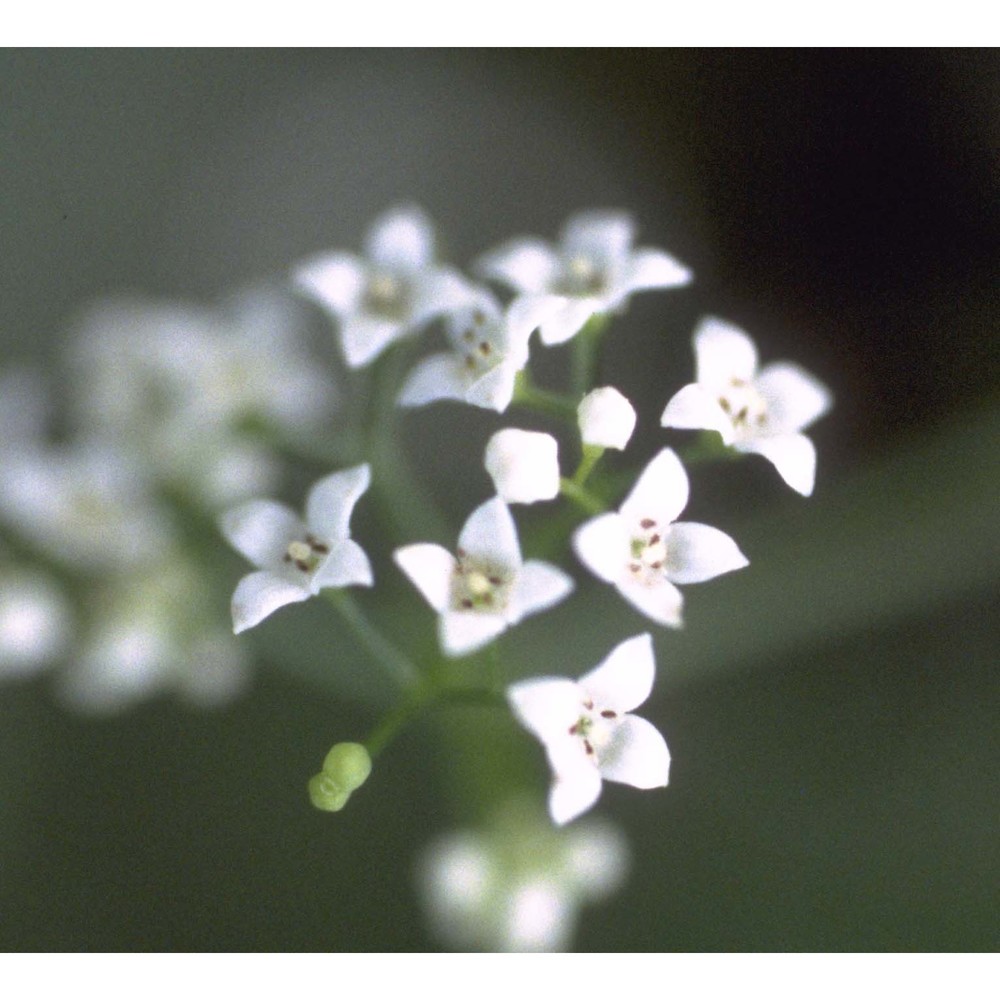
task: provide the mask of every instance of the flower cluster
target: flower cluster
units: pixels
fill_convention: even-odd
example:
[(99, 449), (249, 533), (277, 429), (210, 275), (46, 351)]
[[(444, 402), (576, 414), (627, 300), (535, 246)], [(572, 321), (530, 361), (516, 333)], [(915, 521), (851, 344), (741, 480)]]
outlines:
[[(430, 917), (444, 938), (463, 948), (544, 949), (567, 946), (577, 907), (614, 889), (624, 877), (627, 853), (619, 831), (581, 816), (597, 804), (605, 780), (647, 790), (667, 786), (671, 753), (655, 724), (634, 713), (654, 691), (657, 651), (685, 621), (684, 588), (745, 568), (750, 563), (733, 537), (716, 527), (679, 519), (689, 502), (691, 449), (667, 438), (640, 457), (634, 431), (648, 417), (617, 388), (594, 379), (605, 330), (635, 293), (683, 288), (692, 272), (661, 249), (635, 246), (635, 224), (627, 213), (595, 210), (568, 219), (557, 243), (524, 236), (478, 256), (467, 274), (438, 258), (435, 230), (421, 209), (403, 206), (380, 215), (366, 235), (364, 253), (323, 252), (294, 265), (282, 287), (244, 294), (211, 309), (133, 301), (108, 302), (85, 315), (67, 356), (80, 389), (66, 402), (79, 434), (51, 443), (52, 416), (36, 373), (13, 369), (0, 376), (0, 524), (30, 557), (5, 568), (0, 593), (0, 675), (21, 676), (61, 663), (60, 691), (80, 707), (118, 707), (170, 686), (207, 705), (233, 696), (247, 675), (244, 633), (289, 606), (323, 595), (340, 635), (346, 630), (399, 687), (398, 703), (363, 742), (338, 742), (307, 786), (317, 809), (340, 811), (402, 726), (429, 705), (472, 699), (507, 713), (542, 744), (551, 774), (546, 824), (532, 807), (505, 806), (488, 830), (445, 837), (426, 855), (420, 873)], [(803, 431), (832, 406), (829, 390), (796, 365), (782, 361), (759, 368), (756, 347), (746, 332), (709, 317), (694, 331), (695, 380), (663, 395), (660, 427), (717, 433), (716, 455), (763, 455), (790, 487), (807, 497), (815, 488), (816, 450)], [(455, 437), (465, 440), (478, 419), (492, 421), (479, 468), (450, 468), (448, 485), (488, 482), (461, 526), (448, 527), (406, 459), (404, 427), (414, 409), (435, 404), (450, 408)], [(523, 654), (510, 654), (504, 633), (559, 606), (561, 618), (621, 597), (646, 630), (607, 637), (605, 659), (577, 679), (579, 663), (553, 663), (538, 677)], [(230, 602), (231, 630), (220, 621), (217, 554), (193, 542), (207, 522), (254, 568), (237, 582)], [(310, 322), (326, 336), (332, 324), (346, 381), (365, 380), (364, 406), (338, 406), (331, 368), (306, 340)], [(532, 354), (562, 345), (572, 359), (569, 391), (534, 383)], [(301, 513), (285, 502), (289, 456), (319, 469)], [(518, 767), (489, 789), (496, 802), (523, 803), (526, 770)], [(384, 607), (388, 576), (420, 596)], [(472, 757), (490, 752), (484, 732)]]

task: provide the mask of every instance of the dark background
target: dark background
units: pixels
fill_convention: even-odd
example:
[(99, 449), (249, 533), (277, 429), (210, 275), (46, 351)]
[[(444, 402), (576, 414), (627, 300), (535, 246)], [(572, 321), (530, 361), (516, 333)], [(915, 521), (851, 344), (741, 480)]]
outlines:
[[(587, 912), (577, 945), (596, 950), (976, 950), (996, 948), (997, 772), (994, 578), (996, 574), (997, 294), (1000, 62), (991, 51), (198, 52), (6, 52), (0, 55), (0, 329), (4, 358), (54, 354), (75, 311), (90, 298), (124, 289), (207, 300), (327, 246), (358, 247), (368, 222), (389, 204), (416, 200), (438, 222), (456, 263), (521, 232), (552, 237), (572, 210), (604, 205), (634, 210), (645, 242), (666, 247), (696, 271), (690, 291), (637, 298), (621, 326), (622, 351), (607, 359), (605, 375), (636, 401), (648, 427), (691, 370), (689, 335), (699, 315), (716, 312), (755, 334), (765, 360), (793, 356), (835, 389), (837, 408), (814, 430), (820, 456), (818, 493), (809, 503), (782, 491), (765, 463), (704, 472), (697, 492), (714, 498), (690, 515), (730, 527), (752, 555), (751, 570), (693, 598), (686, 632), (657, 637), (662, 679), (648, 713), (668, 736), (675, 762), (670, 790), (658, 796), (608, 789), (603, 809), (626, 826), (637, 858), (630, 886), (609, 904)], [(453, 823), (431, 728), (409, 732), (355, 804), (335, 818), (311, 811), (302, 790), (328, 744), (373, 722), (368, 708), (318, 692), (305, 671), (289, 674), (277, 628), (264, 642), (255, 693), (225, 712), (198, 715), (166, 700), (102, 722), (72, 717), (55, 707), (44, 680), (0, 691), (0, 946), (10, 950), (390, 950), (431, 948), (410, 886), (414, 849)], [(608, 628), (638, 630), (636, 617), (618, 608), (576, 639), (585, 666)], [(457, 528), (481, 482), (439, 486)], [(438, 414), (414, 416), (414, 448), (451, 432)], [(544, 649), (558, 649), (565, 614), (530, 634)], [(648, 451), (664, 439), (650, 428)]]

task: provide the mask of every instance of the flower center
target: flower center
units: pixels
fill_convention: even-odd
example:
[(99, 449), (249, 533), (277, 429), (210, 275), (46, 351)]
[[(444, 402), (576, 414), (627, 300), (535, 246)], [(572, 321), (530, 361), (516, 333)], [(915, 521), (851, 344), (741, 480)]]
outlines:
[(455, 341), (456, 348), (463, 357), (464, 367), (473, 375), (478, 377), (496, 366), (503, 359), (493, 340), (492, 331), (487, 328), (487, 317), (482, 311), (477, 309), (472, 314), (469, 324), (461, 335)]
[(363, 302), (364, 310), (384, 318), (400, 320), (405, 318), (408, 306), (408, 289), (404, 281), (390, 273), (382, 271), (373, 273), (369, 278), (364, 291)]
[(768, 419), (767, 405), (763, 397), (751, 382), (733, 377), (718, 397), (719, 404), (731, 421), (738, 440), (745, 440), (759, 435), (766, 427)]
[(589, 698), (582, 703), (582, 711), (576, 722), (568, 730), (569, 734), (580, 740), (587, 755), (596, 764), (599, 758), (600, 752), (609, 742), (618, 723), (619, 713), (609, 708), (601, 709), (596, 708), (593, 699)]
[(289, 543), (283, 557), (283, 561), (303, 573), (311, 574), (330, 551), (330, 547), (311, 534), (307, 534), (303, 540), (294, 540)]
[(661, 579), (668, 554), (668, 549), (661, 530), (655, 519), (647, 517), (639, 521), (630, 542), (630, 559), (628, 565), (629, 572), (633, 578), (646, 585), (650, 585)]
[(506, 605), (511, 583), (506, 573), (469, 558), (467, 554), (460, 550), (458, 556), (452, 582), (452, 605), (455, 609), (495, 611), (502, 610)]
[(561, 272), (555, 282), (553, 290), (558, 293), (573, 296), (599, 295), (605, 288), (606, 280), (603, 270), (590, 258), (582, 254), (577, 254), (565, 261)]

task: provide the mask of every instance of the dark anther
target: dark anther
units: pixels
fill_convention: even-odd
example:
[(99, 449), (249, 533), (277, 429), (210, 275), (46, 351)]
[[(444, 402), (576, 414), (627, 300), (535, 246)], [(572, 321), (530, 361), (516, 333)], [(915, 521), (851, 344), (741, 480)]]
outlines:
[(587, 755), (594, 755), (594, 749), (590, 741), (585, 739), (584, 744)]
[(461, 600), (461, 606), (466, 609), (472, 609), (474, 605), (473, 601), (469, 598), (465, 598)]
[(497, 576), (489, 576), (488, 581), (494, 586), (500, 586), (503, 582), (501, 578)]
[(659, 543), (661, 539), (661, 537), (658, 533), (654, 533), (649, 540), (649, 545), (655, 545)]
[(322, 543), (313, 541), (315, 542), (311, 542), (311, 550), (319, 554), (327, 554), (331, 551), (328, 546)]
[(296, 559), (294, 564), (300, 571), (305, 572), (309, 572), (309, 566), (307, 562), (300, 559)]
[(613, 710), (608, 709), (600, 711), (601, 717), (608, 719), (615, 718), (617, 713)]
[(647, 518), (643, 518), (640, 522), (640, 526), (645, 530), (647, 530), (654, 527), (656, 523), (655, 519)]

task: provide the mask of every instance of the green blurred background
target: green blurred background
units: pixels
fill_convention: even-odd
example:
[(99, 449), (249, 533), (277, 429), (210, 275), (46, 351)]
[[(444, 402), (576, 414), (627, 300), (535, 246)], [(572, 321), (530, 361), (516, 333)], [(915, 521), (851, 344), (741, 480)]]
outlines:
[[(577, 946), (597, 950), (983, 950), (997, 947), (998, 773), (995, 582), (1000, 549), (996, 505), (1000, 66), (995, 52), (734, 51), (198, 52), (4, 52), (0, 57), (0, 306), (3, 359), (54, 355), (76, 310), (95, 296), (127, 290), (207, 301), (324, 247), (358, 247), (366, 224), (387, 205), (416, 200), (436, 221), (457, 264), (517, 233), (551, 236), (574, 209), (609, 206), (634, 210), (645, 242), (664, 246), (695, 270), (696, 284), (684, 292), (638, 297), (620, 323), (602, 375), (636, 401), (644, 427), (636, 447), (643, 458), (670, 440), (655, 424), (668, 396), (691, 377), (690, 333), (699, 315), (714, 312), (747, 328), (769, 359), (793, 357), (833, 387), (838, 405), (812, 432), (820, 457), (817, 493), (808, 502), (790, 493), (763, 461), (695, 471), (690, 516), (730, 530), (753, 562), (749, 571), (689, 591), (686, 631), (657, 633), (658, 686), (644, 712), (666, 733), (674, 758), (671, 788), (656, 795), (609, 787), (600, 809), (625, 825), (636, 855), (630, 884), (609, 903), (585, 912)], [(441, 743), (429, 725), (407, 732), (342, 815), (313, 812), (303, 789), (331, 743), (364, 734), (377, 717), (364, 689), (337, 692), (329, 661), (336, 636), (320, 608), (301, 606), (259, 628), (260, 670), (252, 694), (224, 712), (197, 714), (165, 699), (108, 721), (72, 717), (55, 706), (44, 679), (0, 689), (0, 947), (9, 950), (430, 950), (411, 880), (415, 850), (456, 823)], [(582, 586), (573, 600), (512, 633), (512, 656), (579, 673), (644, 622), (567, 562)], [(408, 438), (456, 530), (488, 484), (475, 463), (493, 418), (477, 415), (456, 441), (452, 408), (413, 414)], [(382, 598), (406, 609), (396, 631), (431, 627), (406, 585), (392, 579)]]

